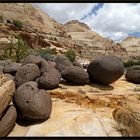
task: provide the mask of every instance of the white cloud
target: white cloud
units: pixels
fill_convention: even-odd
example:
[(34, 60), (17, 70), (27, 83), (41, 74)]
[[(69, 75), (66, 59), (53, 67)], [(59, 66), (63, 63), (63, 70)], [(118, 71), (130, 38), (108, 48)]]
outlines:
[(139, 25), (140, 17), (140, 4), (129, 4), (119, 3), (114, 4), (110, 3), (111, 4), (104, 4), (103, 8), (99, 9), (97, 12), (97, 16), (96, 16), (93, 14), (84, 20), (84, 22), (88, 24), (92, 29), (105, 37), (111, 36), (111, 39), (116, 40), (123, 39), (128, 36), (128, 33), (133, 32), (139, 32), (140, 30), (140, 23)]
[[(132, 3), (105, 3), (103, 7), (99, 9), (96, 13), (97, 15), (92, 14), (92, 15), (81, 21), (89, 25), (94, 31), (105, 37), (109, 37), (114, 40), (124, 39), (124, 38), (128, 36), (128, 33), (133, 32), (140, 32), (140, 23), (139, 25), (140, 17), (140, 4)], [(87, 15), (96, 4), (97, 3), (51, 3), (45, 4), (41, 3), (39, 4), (35, 4), (33, 5), (37, 5), (43, 9), (53, 18), (62, 23), (64, 23), (70, 20), (76, 19), (78, 20), (85, 15)]]
[(65, 23), (71, 20), (75, 19), (79, 20), (82, 17), (90, 12), (92, 8), (95, 4), (96, 3), (47, 3), (49, 4), (45, 3), (46, 4), (42, 3), (38, 3), (40, 4), (32, 4), (38, 6), (48, 13), (51, 17), (62, 23)]

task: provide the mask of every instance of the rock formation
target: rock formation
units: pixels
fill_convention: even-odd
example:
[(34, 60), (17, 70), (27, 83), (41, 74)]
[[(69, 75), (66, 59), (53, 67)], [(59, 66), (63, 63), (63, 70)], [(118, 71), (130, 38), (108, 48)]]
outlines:
[(119, 56), (120, 58), (125, 59), (127, 58), (127, 53), (123, 47), (119, 44), (114, 43), (113, 41), (102, 37), (102, 36), (93, 31), (86, 25), (85, 24), (75, 20), (73, 21), (71, 21), (65, 24), (64, 25), (65, 28), (68, 34), (71, 35), (72, 38), (77, 46), (77, 48), (76, 48), (80, 55), (80, 57), (86, 58), (88, 59), (92, 59), (96, 57), (97, 56), (110, 54)]

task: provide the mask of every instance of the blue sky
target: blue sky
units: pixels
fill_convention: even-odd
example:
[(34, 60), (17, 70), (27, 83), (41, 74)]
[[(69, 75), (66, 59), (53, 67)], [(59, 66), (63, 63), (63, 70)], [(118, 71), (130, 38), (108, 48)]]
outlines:
[(102, 3), (96, 3), (98, 4), (92, 7), (91, 11), (88, 12), (90, 13), (88, 13), (81, 18), (79, 19), (82, 20), (88, 18), (86, 17), (93, 15), (91, 14), (97, 15), (97, 11), (101, 8), (102, 8), (104, 4)]
[(132, 32), (134, 33), (130, 33), (127, 35), (132, 36), (139, 37), (140, 39), (140, 32)]
[(33, 5), (39, 6), (42, 10), (46, 11), (49, 15), (57, 21), (63, 24), (71, 20), (80, 20), (80, 21), (85, 23), (94, 31), (98, 33), (104, 37), (106, 37), (116, 41), (118, 40), (122, 40), (129, 36), (133, 36), (140, 37), (140, 23), (139, 25), (140, 17), (140, 4), (138, 3), (47, 3), (38, 3)]

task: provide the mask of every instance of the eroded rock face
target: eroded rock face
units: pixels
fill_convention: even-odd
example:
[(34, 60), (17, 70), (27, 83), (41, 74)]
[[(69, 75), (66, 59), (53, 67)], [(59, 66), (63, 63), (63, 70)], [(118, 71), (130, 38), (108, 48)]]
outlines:
[(17, 86), (19, 86), (26, 82), (31, 81), (38, 77), (40, 75), (40, 71), (37, 65), (32, 63), (28, 64), (27, 64), (21, 67), (20, 68), (17, 72), (15, 76), (15, 81)]
[(140, 66), (133, 66), (129, 68), (128, 69), (125, 75), (125, 78), (129, 81), (133, 83), (140, 84)]
[(67, 57), (63, 56), (57, 56), (55, 60), (56, 64), (56, 68), (61, 72), (63, 70), (67, 67), (73, 66), (73, 65)]
[(125, 105), (121, 107), (116, 108), (113, 112), (113, 117), (117, 124), (120, 130), (121, 128), (122, 132), (122, 135), (125, 136), (140, 136), (140, 102), (136, 102), (138, 103), (130, 103)]
[(21, 66), (22, 65), (18, 63), (15, 63), (8, 65), (4, 67), (3, 71), (5, 72), (3, 73), (8, 73), (12, 75), (15, 75), (18, 70), (19, 70)]
[(16, 109), (14, 106), (8, 106), (8, 107), (3, 114), (3, 115), (0, 120), (0, 137), (4, 137), (8, 135), (8, 134), (13, 128), (15, 124), (17, 118), (17, 114)]
[(88, 73), (81, 68), (76, 66), (71, 66), (73, 67), (69, 67), (63, 70), (62, 73), (62, 78), (66, 80), (71, 83), (76, 84), (86, 84), (88, 81), (88, 77), (89, 79)]
[(37, 79), (39, 86), (39, 87), (47, 90), (56, 88), (56, 86), (57, 88), (60, 82), (61, 74), (57, 69), (53, 68), (51, 69), (49, 70), (51, 71), (45, 72), (43, 73), (41, 77)]
[(32, 81), (25, 83), (18, 88), (14, 96), (14, 103), (17, 109), (18, 114), (20, 118), (32, 120), (36, 120), (47, 119), (50, 115), (52, 107), (52, 103), (51, 98), (49, 93), (48, 93), (44, 90), (39, 90), (38, 88), (38, 84), (36, 82)]
[(89, 75), (89, 77), (92, 82), (96, 82), (98, 83), (107, 85), (112, 83), (119, 79), (123, 74), (124, 73), (124, 69), (123, 64), (119, 58), (115, 56), (109, 55), (107, 56), (105, 56), (99, 57), (92, 61), (89, 65), (87, 71)]

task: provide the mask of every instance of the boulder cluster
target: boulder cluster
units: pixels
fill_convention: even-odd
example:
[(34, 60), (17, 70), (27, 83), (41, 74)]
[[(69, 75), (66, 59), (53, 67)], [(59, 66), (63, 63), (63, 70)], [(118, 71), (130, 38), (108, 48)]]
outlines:
[[(98, 57), (85, 66), (82, 65), (76, 61), (72, 63), (67, 57), (63, 56), (58, 56), (52, 61), (48, 61), (39, 56), (29, 55), (20, 63), (14, 63), (7, 61), (0, 62), (0, 70), (1, 76), (5, 75), (6, 80), (0, 77), (0, 91), (5, 92), (0, 98), (0, 136), (6, 136), (10, 131), (13, 127), (17, 119), (18, 120), (25, 120), (23, 121), (29, 120), (29, 122), (35, 122), (48, 119), (50, 117), (52, 108), (52, 102), (51, 97), (47, 90), (51, 90), (57, 88), (62, 80), (75, 85), (84, 85), (89, 83), (89, 82), (107, 85), (111, 84), (120, 78), (124, 73), (124, 68), (123, 64), (119, 58), (115, 56), (110, 55)], [(140, 66), (136, 66), (128, 69), (125, 77), (128, 81), (136, 83), (140, 83)], [(5, 86), (6, 84), (9, 84), (6, 89)], [(9, 105), (12, 100), (13, 105)], [(6, 82), (12, 82), (11, 85)]]

